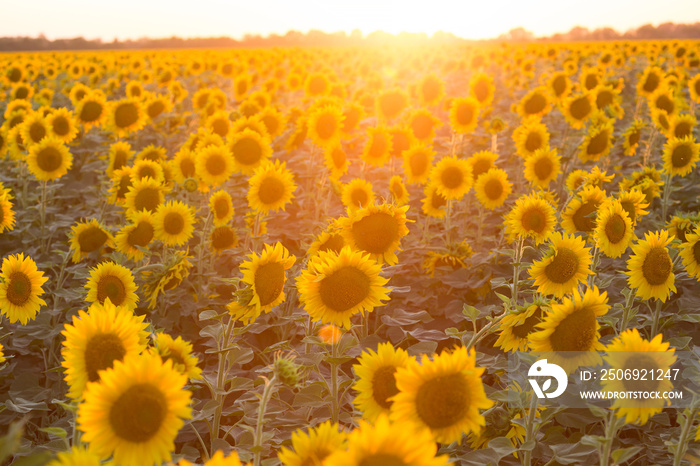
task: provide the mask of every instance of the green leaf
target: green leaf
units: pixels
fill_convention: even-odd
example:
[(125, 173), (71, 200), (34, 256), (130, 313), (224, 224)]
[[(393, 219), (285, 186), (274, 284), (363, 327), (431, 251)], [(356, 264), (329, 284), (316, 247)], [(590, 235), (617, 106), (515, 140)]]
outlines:
[(611, 455), (615, 463), (618, 464), (622, 463), (630, 459), (634, 456), (640, 451), (642, 450), (642, 446), (632, 446), (634, 447), (623, 448), (614, 450)]
[(463, 306), (462, 313), (464, 315), (472, 321), (476, 320), (481, 312), (478, 309), (473, 306), (469, 305), (465, 303)]
[(40, 431), (59, 438), (63, 439), (67, 438), (67, 433), (64, 428), (54, 427), (46, 427), (48, 428), (43, 428), (37, 429)]
[(4, 464), (5, 460), (10, 457), (19, 449), (21, 440), (24, 433), (24, 428), (25, 420), (23, 420), (12, 423), (9, 427), (7, 434), (3, 437), (0, 437), (0, 464)]

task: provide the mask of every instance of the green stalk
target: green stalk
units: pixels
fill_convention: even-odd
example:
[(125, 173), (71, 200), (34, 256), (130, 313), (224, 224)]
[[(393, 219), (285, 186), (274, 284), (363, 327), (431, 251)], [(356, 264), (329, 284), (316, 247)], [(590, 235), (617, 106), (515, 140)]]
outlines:
[(332, 346), (331, 357), (332, 357), (331, 364), (331, 396), (332, 408), (331, 413), (332, 423), (338, 423), (339, 419), (339, 411), (338, 388), (338, 374), (337, 351), (337, 343), (335, 343), (330, 346)]
[[(526, 444), (531, 441), (534, 441), (535, 430), (534, 427), (534, 420), (536, 416), (538, 401), (538, 399), (533, 392), (531, 395), (531, 401), (529, 410), (527, 414), (526, 423), (525, 427), (526, 431), (524, 442)], [(532, 454), (532, 450), (530, 449), (524, 452), (523, 457), (523, 466), (531, 466)]]
[(671, 185), (671, 173), (666, 173), (664, 182), (665, 181), (663, 193), (662, 206), (662, 226), (665, 225), (667, 216), (669, 201), (670, 201)]
[(515, 252), (514, 261), (514, 273), (513, 280), (512, 297), (514, 306), (517, 305), (518, 296), (519, 280), (521, 266), (521, 262), (523, 253), (524, 245), (524, 237), (520, 237), (517, 244)]
[(266, 409), (273, 392), (273, 389), (276, 383), (276, 377), (274, 374), (270, 380), (265, 379), (265, 384), (258, 411), (258, 415), (254, 439), (254, 465), (259, 466), (260, 465), (262, 450), (262, 441), (264, 417)]
[(599, 450), (601, 466), (607, 466), (609, 465), (613, 441), (617, 433), (619, 425), (618, 423), (618, 419), (615, 415), (615, 411), (611, 409), (608, 418), (605, 422), (605, 437), (603, 449)]
[(659, 324), (660, 313), (662, 306), (662, 301), (656, 298), (656, 307), (653, 316), (651, 332), (649, 338), (650, 340), (654, 338), (658, 330)]
[(697, 411), (697, 409), (691, 409), (690, 413), (685, 417), (685, 421), (682, 427), (681, 434), (679, 438), (678, 444), (674, 456), (674, 466), (680, 466), (686, 451), (689, 438), (689, 434), (692, 427), (694, 418)]
[(210, 434), (211, 438), (211, 450), (214, 451), (214, 441), (219, 438), (220, 423), (225, 396), (222, 392), (224, 391), (225, 379), (227, 372), (226, 362), (228, 358), (228, 352), (223, 350), (227, 348), (229, 343), (231, 333), (235, 324), (235, 319), (229, 316), (229, 321), (224, 332), (224, 336), (218, 348), (219, 352), (218, 355), (219, 357), (217, 375), (217, 383), (215, 395), (215, 399), (218, 404), (214, 416), (212, 430)]

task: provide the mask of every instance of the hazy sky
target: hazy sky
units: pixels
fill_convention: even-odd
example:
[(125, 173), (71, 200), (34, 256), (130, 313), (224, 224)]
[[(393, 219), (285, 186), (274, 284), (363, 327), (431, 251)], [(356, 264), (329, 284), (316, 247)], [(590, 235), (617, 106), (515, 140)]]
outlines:
[(0, 36), (35, 36), (42, 33), (51, 39), (81, 36), (106, 40), (147, 37), (206, 37), (223, 35), (239, 38), (248, 33), (266, 35), (272, 33), (282, 34), (292, 29), (305, 32), (311, 29), (320, 29), (328, 32), (360, 30), (365, 34), (377, 30), (395, 33), (404, 31), (432, 33), (441, 30), (467, 38), (491, 38), (520, 25), (539, 36), (566, 31), (578, 25), (592, 29), (609, 26), (621, 32), (648, 23), (656, 25), (667, 21), (688, 23), (700, 21), (700, 0), (480, 0), (246, 0), (202, 0), (196, 1), (168, 0), (0, 0), (2, 8)]

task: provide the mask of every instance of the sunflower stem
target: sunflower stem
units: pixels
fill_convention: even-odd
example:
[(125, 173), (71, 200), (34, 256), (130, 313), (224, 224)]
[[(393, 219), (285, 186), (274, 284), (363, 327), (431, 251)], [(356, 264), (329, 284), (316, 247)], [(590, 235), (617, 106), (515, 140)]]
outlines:
[(198, 273), (198, 289), (200, 293), (202, 293), (203, 281), (203, 261), (204, 243), (206, 234), (212, 217), (212, 213), (210, 211), (205, 221), (202, 229), (200, 235), (200, 239), (198, 255), (198, 263), (197, 267)]
[(591, 263), (591, 271), (594, 274), (587, 276), (587, 284), (588, 288), (592, 288), (594, 286), (595, 280), (598, 275), (595, 271), (598, 269), (599, 253), (600, 251), (597, 245), (594, 248), (593, 255)]
[(259, 466), (260, 464), (262, 452), (262, 442), (264, 417), (266, 409), (273, 392), (273, 389), (276, 383), (276, 377), (274, 374), (271, 379), (265, 379), (265, 384), (258, 411), (258, 415), (254, 439), (254, 465)]
[(223, 338), (219, 344), (219, 355), (217, 375), (217, 382), (215, 399), (218, 403), (214, 416), (212, 430), (210, 434), (211, 440), (211, 450), (214, 451), (214, 443), (219, 437), (220, 423), (225, 397), (223, 394), (225, 382), (225, 378), (228, 371), (226, 366), (226, 362), (228, 358), (228, 352), (223, 350), (228, 347), (231, 334), (236, 321), (233, 317), (229, 317), (229, 321), (225, 328)]
[(332, 404), (331, 417), (334, 424), (338, 423), (339, 417), (338, 383), (337, 343), (331, 344), (331, 356), (332, 358), (330, 362), (331, 368), (331, 400)]
[(632, 288), (633, 289), (629, 289), (629, 293), (627, 295), (625, 305), (623, 312), (622, 318), (620, 322), (620, 328), (618, 334), (621, 334), (627, 327), (629, 319), (629, 313), (633, 305), (636, 294), (636, 289)]
[(497, 153), (498, 143), (498, 137), (496, 133), (493, 133), (491, 137), (491, 152), (496, 153)]
[[(534, 442), (535, 430), (534, 422), (536, 415), (538, 402), (538, 398), (532, 392), (530, 406), (527, 414), (525, 426), (526, 430), (526, 436), (525, 434), (524, 445), (532, 441)], [(531, 466), (532, 454), (532, 449), (524, 450), (523, 459), (523, 466)]]
[(659, 322), (661, 309), (663, 304), (660, 299), (656, 299), (656, 305), (655, 310), (653, 314), (652, 326), (649, 338), (650, 340), (655, 337), (657, 332), (659, 329)]
[(451, 221), (452, 201), (453, 200), (449, 199), (446, 202), (446, 211), (447, 209), (446, 216), (445, 228), (446, 230), (446, 245), (449, 245), (451, 242)]
[(518, 298), (519, 278), (520, 274), (521, 264), (524, 246), (524, 237), (519, 237), (514, 257), (514, 272), (512, 289), (512, 293), (513, 305), (516, 306)]
[(665, 176), (665, 181), (663, 194), (662, 207), (662, 216), (661, 220), (662, 226), (665, 225), (667, 216), (669, 201), (670, 201), (671, 185), (671, 174), (667, 173)]
[(686, 451), (689, 438), (689, 434), (693, 424), (694, 418), (697, 412), (697, 409), (691, 409), (689, 413), (685, 412), (684, 421), (682, 427), (681, 432), (676, 450), (674, 454), (674, 466), (680, 466)]
[(46, 248), (48, 247), (48, 244), (45, 244), (45, 226), (46, 208), (47, 186), (47, 181), (43, 180), (41, 186), (41, 193), (40, 216), (40, 224), (41, 244), (41, 248), (42, 252), (46, 252)]
[(599, 450), (600, 460), (601, 466), (607, 466), (609, 465), (613, 441), (620, 426), (618, 419), (615, 415), (615, 411), (611, 410), (605, 423), (605, 437), (602, 450)]

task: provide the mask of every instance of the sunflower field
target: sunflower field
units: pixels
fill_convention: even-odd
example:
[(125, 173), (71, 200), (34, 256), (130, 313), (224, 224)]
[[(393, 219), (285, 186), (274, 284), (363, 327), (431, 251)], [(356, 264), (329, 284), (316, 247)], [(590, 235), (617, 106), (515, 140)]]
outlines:
[[(700, 463), (700, 397), (677, 409), (661, 402), (569, 408), (540, 405), (529, 388), (508, 381), (509, 358), (526, 351), (576, 352), (631, 351), (657, 370), (670, 369), (680, 351), (696, 355), (682, 377), (700, 382), (700, 178), (697, 115), (700, 102), (700, 41), (615, 42), (456, 45), (392, 47), (16, 53), (0, 55), (0, 465), (264, 465), (307, 466), (655, 464), (679, 465)], [(569, 358), (561, 366), (571, 375), (580, 362)]]

